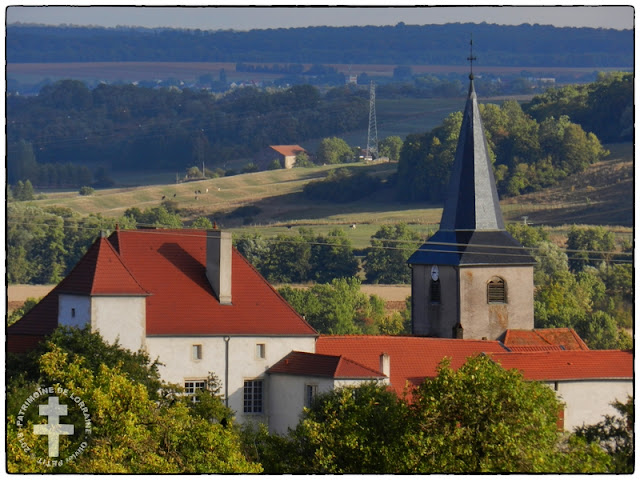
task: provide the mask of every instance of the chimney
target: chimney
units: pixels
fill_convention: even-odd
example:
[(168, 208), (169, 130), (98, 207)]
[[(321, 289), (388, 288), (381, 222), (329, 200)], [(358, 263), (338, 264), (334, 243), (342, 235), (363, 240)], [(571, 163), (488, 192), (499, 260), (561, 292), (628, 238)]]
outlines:
[(232, 305), (231, 289), (232, 269), (232, 242), (231, 233), (218, 230), (208, 230), (206, 234), (207, 235), (206, 254), (206, 275), (211, 285), (216, 296), (221, 304)]
[(386, 353), (382, 353), (380, 356), (380, 366), (379, 370), (385, 375), (389, 378), (390, 378), (390, 356)]

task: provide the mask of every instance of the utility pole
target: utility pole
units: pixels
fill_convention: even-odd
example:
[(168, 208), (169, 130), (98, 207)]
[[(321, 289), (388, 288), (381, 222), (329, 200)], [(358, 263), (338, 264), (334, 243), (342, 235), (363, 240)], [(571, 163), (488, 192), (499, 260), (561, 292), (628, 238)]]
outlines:
[(368, 131), (367, 146), (365, 156), (365, 161), (372, 160), (378, 156), (378, 148), (377, 125), (375, 107), (375, 83), (371, 80), (370, 87), (370, 103), (369, 120)]

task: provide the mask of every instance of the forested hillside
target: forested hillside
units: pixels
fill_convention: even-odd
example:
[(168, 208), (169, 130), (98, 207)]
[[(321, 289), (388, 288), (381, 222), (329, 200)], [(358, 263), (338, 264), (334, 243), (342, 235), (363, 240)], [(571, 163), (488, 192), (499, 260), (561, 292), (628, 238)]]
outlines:
[(409, 64), (464, 64), (470, 34), (482, 49), (482, 64), (487, 65), (514, 65), (524, 67), (540, 66), (625, 67), (633, 67), (633, 30), (578, 28), (558, 28), (550, 26), (525, 24), (517, 26), (486, 24), (407, 25), (399, 22), (396, 26), (338, 27), (317, 27), (239, 31), (228, 30), (216, 31), (165, 29), (29, 26), (25, 25), (8, 25), (6, 39), (6, 54), (8, 63), (39, 62), (115, 62), (123, 61), (238, 62), (349, 63)]
[(250, 88), (238, 89), (219, 99), (207, 92), (171, 89), (154, 89), (129, 85), (114, 86), (103, 84), (91, 90), (78, 80), (64, 80), (45, 87), (37, 97), (8, 96), (7, 103), (8, 180), (12, 185), (19, 180), (31, 180), (32, 184), (40, 186), (74, 185), (72, 173), (63, 179), (57, 170), (43, 167), (47, 164), (107, 165), (116, 170), (166, 169), (182, 172), (189, 167), (207, 162), (208, 168), (221, 167), (229, 160), (250, 156), (272, 144), (296, 144), (307, 139), (333, 135), (366, 126), (368, 106), (366, 92), (338, 89), (321, 96), (316, 87), (301, 85), (274, 92)]
[[(608, 153), (601, 145), (601, 137), (610, 142), (632, 140), (633, 74), (612, 73), (600, 76), (597, 82), (583, 86), (572, 86), (551, 90), (522, 106), (514, 101), (507, 101), (502, 106), (487, 104), (480, 106), (489, 150), (493, 160), (497, 187), (501, 196), (512, 196), (535, 191), (554, 185), (569, 175), (582, 171), (588, 166), (605, 158)], [(396, 189), (401, 199), (412, 201), (423, 200), (439, 202), (443, 199), (455, 153), (462, 117), (460, 112), (450, 114), (442, 125), (429, 132), (407, 136), (400, 157)]]

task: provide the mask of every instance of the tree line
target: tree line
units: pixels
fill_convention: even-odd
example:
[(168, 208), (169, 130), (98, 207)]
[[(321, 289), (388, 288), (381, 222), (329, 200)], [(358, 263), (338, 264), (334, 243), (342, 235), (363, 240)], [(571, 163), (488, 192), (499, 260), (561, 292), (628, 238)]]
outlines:
[[(11, 473), (300, 473), (312, 474), (467, 473), (633, 473), (633, 399), (620, 399), (614, 404), (619, 414), (571, 432), (558, 432), (557, 413), (563, 407), (552, 389), (537, 381), (526, 381), (517, 370), (506, 371), (487, 356), (471, 357), (455, 371), (445, 358), (438, 367), (437, 375), (416, 384), (410, 396), (398, 395), (382, 384), (368, 383), (338, 389), (316, 396), (295, 427), (285, 434), (269, 434), (262, 423), (239, 425), (221, 397), (220, 383), (213, 371), (202, 389), (188, 395), (181, 386), (168, 384), (159, 379), (158, 365), (143, 352), (133, 352), (107, 342), (89, 328), (60, 327), (29, 354), (7, 356), (7, 470)], [(28, 408), (20, 419), (24, 428), (18, 429), (16, 419), (25, 399), (39, 388), (53, 385), (68, 389), (83, 400), (91, 415), (92, 429), (90, 445), (76, 459), (52, 467), (37, 459), (47, 457), (47, 441), (34, 435), (32, 426), (41, 421), (35, 407)], [(72, 438), (63, 434), (59, 440), (59, 451), (66, 455), (74, 448)], [(70, 410), (65, 422), (83, 421), (79, 412)], [(31, 452), (25, 452), (21, 444), (29, 445)]]
[(453, 23), (442, 25), (408, 25), (401, 22), (394, 26), (334, 27), (329, 26), (244, 31), (222, 30), (217, 31), (177, 29), (111, 28), (63, 26), (11, 25), (7, 27), (6, 54), (8, 63), (53, 62), (121, 62), (125, 61), (234, 62), (344, 64), (362, 63), (400, 65), (422, 64), (433, 65), (465, 65), (470, 33), (476, 44), (482, 47), (482, 65), (505, 65), (529, 67), (633, 67), (633, 30), (578, 28), (559, 28), (547, 25), (523, 25), (515, 26), (487, 24)]
[[(494, 104), (481, 104), (480, 109), (499, 194), (503, 196), (513, 196), (539, 190), (555, 184), (570, 175), (582, 171), (592, 164), (605, 158), (609, 153), (601, 143), (601, 139), (610, 142), (631, 141), (633, 100), (632, 75), (618, 72), (607, 74), (600, 74), (597, 81), (587, 85), (551, 89), (522, 105), (514, 101), (506, 101), (501, 106)], [(461, 111), (449, 115), (440, 126), (426, 133), (408, 135), (404, 141), (398, 168), (397, 183), (397, 194), (402, 200), (439, 202), (443, 200), (455, 154), (462, 117)]]
[[(480, 105), (489, 154), (494, 164), (494, 171), (498, 193), (502, 196), (513, 196), (539, 190), (553, 185), (570, 175), (582, 171), (592, 164), (605, 158), (608, 153), (594, 133), (587, 133), (579, 124), (573, 123), (567, 115), (545, 117), (540, 123), (525, 113), (518, 102), (507, 101), (501, 106), (493, 104)], [(441, 126), (423, 134), (411, 134), (405, 139), (399, 161), (396, 187), (399, 198), (406, 201), (419, 201), (442, 202), (445, 196), (454, 159), (462, 120), (462, 112), (449, 114)]]
[(7, 101), (8, 178), (10, 183), (28, 179), (35, 185), (45, 186), (63, 183), (43, 173), (47, 164), (59, 165), (71, 163), (80, 166), (65, 176), (64, 181), (80, 186), (87, 183), (87, 166), (108, 166), (114, 171), (147, 168), (182, 171), (194, 165), (223, 166), (229, 160), (251, 156), (271, 144), (294, 144), (307, 139), (333, 135), (363, 127), (367, 120), (367, 102), (360, 93), (343, 89), (337, 94), (329, 92), (324, 96), (312, 85), (299, 85), (283, 90), (268, 91), (250, 87), (236, 89), (221, 97), (202, 91), (148, 88), (131, 85), (100, 85), (90, 90), (82, 81), (62, 80), (44, 87), (36, 97), (8, 96)]

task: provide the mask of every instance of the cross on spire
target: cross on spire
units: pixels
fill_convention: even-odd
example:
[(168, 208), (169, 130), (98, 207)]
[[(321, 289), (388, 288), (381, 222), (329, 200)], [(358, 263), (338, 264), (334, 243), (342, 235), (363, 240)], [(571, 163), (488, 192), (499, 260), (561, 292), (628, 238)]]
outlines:
[(470, 43), (470, 56), (466, 58), (468, 59), (466, 60), (470, 61), (470, 73), (469, 77), (472, 81), (474, 77), (473, 74), (473, 61), (478, 59), (473, 55), (473, 43), (472, 38), (471, 36)]

